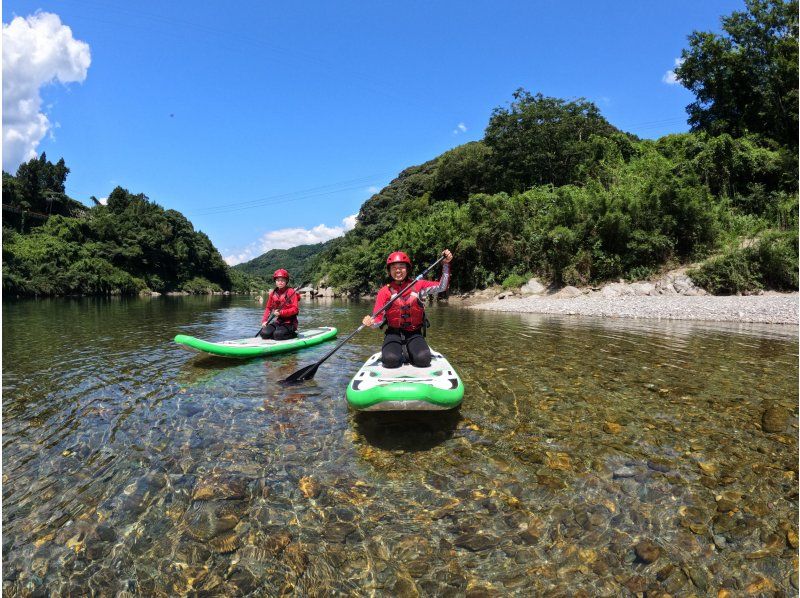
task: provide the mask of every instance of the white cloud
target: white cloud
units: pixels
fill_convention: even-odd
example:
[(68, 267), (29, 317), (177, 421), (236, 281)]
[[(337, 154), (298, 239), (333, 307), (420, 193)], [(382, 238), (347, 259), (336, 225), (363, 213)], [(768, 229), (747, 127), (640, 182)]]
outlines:
[(457, 134), (466, 132), (468, 130), (466, 126), (463, 122), (460, 122), (453, 131), (453, 134)]
[(10, 23), (2, 25), (3, 97), (3, 169), (13, 174), (19, 164), (36, 156), (39, 142), (53, 127), (42, 109), (41, 87), (55, 82), (68, 83), (84, 81), (91, 61), (90, 48), (86, 43), (73, 38), (71, 28), (62, 24), (58, 15), (45, 12), (38, 12), (25, 18), (16, 16)]
[(353, 229), (357, 222), (357, 214), (353, 214), (344, 218), (342, 221), (344, 226), (344, 231), (346, 232)]
[(223, 257), (224, 260), (230, 267), (250, 260), (261, 254), (256, 254), (256, 244), (252, 244), (240, 252), (229, 255)]
[[(672, 85), (679, 84), (680, 82), (677, 76), (673, 70), (669, 70), (664, 74), (662, 78), (662, 82)], [(681, 58), (676, 58), (674, 62), (674, 68), (678, 67), (685, 61)]]
[(319, 243), (342, 235), (345, 231), (343, 226), (337, 226), (331, 227), (321, 224), (309, 229), (299, 227), (280, 229), (275, 231), (271, 231), (262, 236), (260, 241), (262, 251), (267, 251), (271, 249), (286, 249), (300, 245)]
[(232, 266), (252, 259), (272, 249), (286, 249), (300, 245), (321, 243), (340, 236), (354, 227), (356, 223), (357, 215), (353, 214), (344, 218), (341, 226), (328, 227), (324, 223), (309, 229), (299, 227), (279, 229), (265, 233), (259, 240), (232, 254), (224, 257), (225, 262)]
[(380, 189), (376, 186), (371, 186), (366, 189), (366, 190), (368, 194), (372, 195), (378, 192), (379, 190)]

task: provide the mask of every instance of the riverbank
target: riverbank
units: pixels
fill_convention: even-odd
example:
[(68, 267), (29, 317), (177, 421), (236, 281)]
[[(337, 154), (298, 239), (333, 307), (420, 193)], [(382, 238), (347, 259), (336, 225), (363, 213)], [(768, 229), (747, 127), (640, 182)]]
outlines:
[(701, 320), (721, 322), (738, 322), (798, 325), (798, 293), (768, 293), (752, 296), (714, 296), (710, 295), (694, 296), (673, 295), (639, 296), (627, 295), (611, 297), (592, 292), (569, 298), (543, 295), (518, 298), (496, 298), (487, 302), (470, 305), (470, 309), (511, 312), (622, 318), (638, 318), (684, 320)]

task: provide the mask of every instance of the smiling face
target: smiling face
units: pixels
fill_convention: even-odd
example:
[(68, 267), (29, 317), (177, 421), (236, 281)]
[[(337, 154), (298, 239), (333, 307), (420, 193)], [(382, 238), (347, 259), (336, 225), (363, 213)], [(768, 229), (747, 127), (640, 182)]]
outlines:
[(282, 277), (278, 277), (274, 279), (276, 285), (278, 289), (282, 289), (285, 288), (288, 282), (287, 278)]
[(407, 277), (408, 269), (407, 264), (403, 263), (394, 263), (389, 266), (389, 271), (390, 277), (394, 280), (399, 282), (403, 280)]

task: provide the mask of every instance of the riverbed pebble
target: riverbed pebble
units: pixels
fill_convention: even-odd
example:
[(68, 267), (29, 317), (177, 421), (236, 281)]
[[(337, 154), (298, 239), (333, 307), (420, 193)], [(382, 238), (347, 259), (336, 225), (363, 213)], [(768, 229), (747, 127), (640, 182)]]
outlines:
[(630, 467), (624, 466), (617, 469), (613, 472), (613, 478), (616, 479), (633, 478), (636, 474), (636, 470)]
[(661, 548), (650, 540), (645, 539), (640, 541), (635, 545), (634, 550), (637, 558), (642, 562), (648, 564), (655, 562), (661, 556)]
[(787, 409), (777, 406), (766, 408), (762, 415), (762, 428), (765, 432), (776, 433), (782, 432), (786, 429), (790, 415)]

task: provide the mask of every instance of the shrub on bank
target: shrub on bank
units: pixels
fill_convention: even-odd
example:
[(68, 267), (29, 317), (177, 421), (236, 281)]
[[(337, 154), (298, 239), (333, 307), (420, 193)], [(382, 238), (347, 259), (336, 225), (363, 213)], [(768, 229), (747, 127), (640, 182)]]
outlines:
[(145, 282), (114, 266), (104, 259), (98, 258), (84, 258), (71, 264), (66, 274), (66, 284), (68, 288), (67, 294), (115, 294), (130, 295), (135, 294), (146, 288)]
[(798, 234), (796, 229), (788, 231), (770, 230), (762, 236), (755, 246), (733, 249), (720, 256), (709, 260), (699, 268), (690, 270), (688, 274), (696, 284), (713, 294), (731, 294), (753, 292), (766, 288), (784, 291), (795, 291), (798, 287)]
[(788, 231), (770, 231), (765, 234), (756, 248), (756, 253), (763, 283), (768, 288), (784, 291), (798, 291), (798, 232), (795, 228)]
[(711, 293), (717, 295), (727, 295), (761, 290), (763, 287), (752, 248), (731, 250), (723, 255), (709, 260), (699, 268), (691, 270), (687, 273), (696, 284)]
[(518, 288), (522, 286), (527, 282), (528, 278), (517, 274), (509, 274), (503, 281), (501, 286), (505, 289), (511, 289)]
[(221, 292), (222, 288), (218, 284), (214, 283), (203, 277), (195, 277), (182, 285), (182, 290), (191, 294), (210, 294), (214, 292)]

